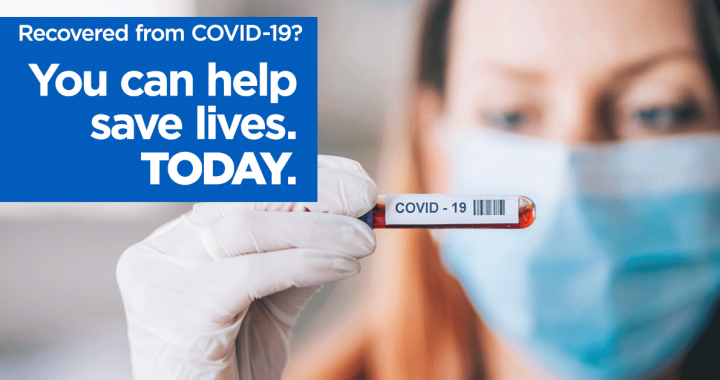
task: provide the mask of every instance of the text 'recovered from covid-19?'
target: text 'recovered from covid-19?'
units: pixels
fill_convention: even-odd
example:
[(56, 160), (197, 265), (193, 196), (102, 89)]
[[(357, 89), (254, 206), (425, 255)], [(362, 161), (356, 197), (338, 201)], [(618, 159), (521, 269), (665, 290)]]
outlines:
[(317, 18), (0, 18), (0, 106), (3, 120), (0, 129), (0, 201), (316, 201), (317, 192)]

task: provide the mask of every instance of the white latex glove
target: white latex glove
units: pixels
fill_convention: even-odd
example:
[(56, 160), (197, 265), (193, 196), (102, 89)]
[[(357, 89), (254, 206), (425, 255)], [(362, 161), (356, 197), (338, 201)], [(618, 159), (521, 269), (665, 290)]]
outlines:
[(195, 205), (192, 211), (162, 226), (149, 237), (124, 252), (117, 265), (117, 277), (127, 317), (133, 374), (135, 379), (279, 379), (287, 359), (289, 334), (303, 306), (322, 284), (337, 281), (357, 274), (361, 268), (358, 259), (373, 253), (376, 240), (372, 230), (357, 218), (373, 207), (377, 196), (376, 186), (357, 162), (337, 157), (318, 156), (318, 203), (208, 203)]

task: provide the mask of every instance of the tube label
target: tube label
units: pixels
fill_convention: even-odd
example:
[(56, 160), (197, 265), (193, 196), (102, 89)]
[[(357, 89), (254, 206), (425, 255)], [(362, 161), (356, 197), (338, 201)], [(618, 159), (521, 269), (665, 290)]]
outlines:
[(518, 195), (467, 195), (445, 194), (387, 194), (385, 198), (385, 220), (387, 225), (465, 225), (488, 224), (519, 224)]

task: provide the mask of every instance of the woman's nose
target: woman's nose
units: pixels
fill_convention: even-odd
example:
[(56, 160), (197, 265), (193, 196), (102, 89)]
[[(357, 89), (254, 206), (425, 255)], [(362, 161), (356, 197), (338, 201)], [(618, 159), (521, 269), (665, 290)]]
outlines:
[(582, 143), (608, 141), (616, 139), (615, 135), (612, 130), (611, 121), (609, 115), (609, 108), (603, 98), (592, 93), (577, 91), (570, 91), (558, 97), (554, 109), (551, 113), (552, 116), (545, 121), (543, 131), (545, 138), (569, 144), (578, 144)]

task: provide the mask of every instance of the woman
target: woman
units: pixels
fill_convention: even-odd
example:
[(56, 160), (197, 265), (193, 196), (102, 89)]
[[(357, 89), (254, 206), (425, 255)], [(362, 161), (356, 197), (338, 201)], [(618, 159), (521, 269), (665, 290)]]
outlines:
[[(369, 295), (358, 316), (330, 333), (314, 347), (298, 354), (284, 375), (289, 378), (328, 379), (353, 378), (393, 379), (682, 378), (718, 378), (719, 329), (713, 317), (720, 284), (720, 116), (718, 110), (717, 10), (713, 3), (676, 0), (535, 1), (443, 0), (431, 3), (422, 34), (419, 68), (407, 130), (386, 139), (392, 154), (381, 161), (392, 178), (382, 192), (512, 193), (530, 196), (538, 206), (538, 221), (523, 231), (451, 231), (433, 236), (426, 231), (389, 231), (381, 237)], [(203, 204), (124, 253), (118, 265), (118, 279), (126, 309), (135, 377), (278, 378), (287, 356), (287, 336), (302, 306), (320, 284), (348, 277), (358, 272), (357, 259), (374, 251), (374, 234), (353, 220), (371, 207), (377, 189), (358, 165), (338, 158), (320, 157), (318, 204)]]
[[(538, 203), (538, 222), (528, 229), (514, 233), (492, 231), (472, 242), (485, 245), (491, 239), (534, 239), (533, 229), (563, 230), (556, 239), (571, 240), (583, 221), (562, 208), (553, 222), (552, 187), (562, 180), (548, 166), (558, 170), (571, 155), (558, 159), (555, 147), (535, 147), (535, 141), (483, 133), (485, 144), (450, 145), (454, 152), (442, 146), (444, 130), (477, 125), (577, 146), (598, 142), (613, 145), (673, 134), (694, 134), (719, 128), (717, 93), (718, 64), (716, 7), (711, 3), (674, 1), (459, 1), (433, 1), (423, 24), (419, 67), (409, 130), (400, 133), (413, 137), (406, 148), (388, 144), (388, 151), (403, 153), (382, 160), (388, 173), (410, 173), (411, 177), (398, 179), (380, 191), (395, 193), (454, 192), (483, 193), (523, 193)], [(502, 278), (479, 282), (461, 268), (476, 265), (446, 242), (442, 256), (426, 231), (380, 232), (374, 268), (379, 268), (361, 317), (327, 335), (331, 337), (294, 357), (286, 378), (329, 379), (349, 378), (530, 379), (558, 375), (573, 378), (621, 378), (632, 376), (667, 378), (719, 378), (720, 374), (716, 359), (720, 349), (719, 321), (702, 330), (712, 313), (710, 308), (685, 321), (703, 336), (688, 353), (694, 334), (672, 341), (673, 351), (636, 356), (638, 364), (617, 362), (612, 351), (630, 357), (621, 344), (640, 350), (652, 342), (627, 342), (622, 336), (638, 337), (625, 322), (609, 322), (593, 330), (601, 336), (580, 338), (574, 348), (549, 321), (552, 311), (512, 299), (532, 295), (536, 302), (553, 303), (569, 333), (582, 335), (593, 329), (592, 323), (575, 322), (569, 312), (584, 317), (601, 314), (620, 316), (643, 306), (639, 299), (633, 307), (623, 305), (618, 297), (592, 294), (612, 285), (628, 294), (647, 285), (637, 281), (622, 285), (623, 275), (629, 283), (638, 267), (625, 260), (613, 275), (600, 276), (611, 285), (591, 279), (592, 269), (575, 271), (584, 278), (552, 284), (542, 274), (564, 276), (550, 260), (577, 259), (579, 253), (571, 250), (570, 255), (542, 247), (533, 259), (514, 256), (515, 263), (503, 263), (501, 258), (482, 258), (475, 276), (492, 275), (487, 271), (502, 271)], [(634, 199), (620, 193), (611, 204), (595, 199), (596, 204), (575, 200), (585, 214), (609, 218), (636, 234), (622, 237), (631, 240), (658, 239), (660, 233), (680, 233), (682, 229), (665, 220), (645, 230), (621, 223), (623, 218), (639, 220), (650, 215), (605, 214), (591, 208), (599, 204), (619, 207)], [(693, 239), (712, 239), (720, 234), (717, 218), (708, 216), (719, 211), (717, 194), (708, 197), (706, 218), (695, 221)], [(605, 187), (632, 186), (648, 179), (605, 172)], [(657, 321), (642, 319), (658, 335), (672, 328), (672, 322), (658, 310)], [(474, 255), (512, 255), (512, 248), (491, 246), (484, 249), (463, 246)], [(524, 343), (551, 349), (555, 341), (566, 348), (550, 358), (530, 352)], [(695, 254), (716, 260), (720, 247), (716, 237)], [(516, 324), (528, 319), (542, 336), (505, 326), (504, 320), (513, 319)], [(701, 147), (689, 146), (698, 159), (716, 159), (702, 169), (718, 171), (718, 154), (703, 157)], [(707, 304), (712, 304), (717, 292), (717, 271), (705, 290)], [(618, 159), (625, 149), (609, 155), (593, 152), (575, 159)], [(656, 277), (671, 282), (658, 263), (641, 268)], [(630, 170), (627, 162), (625, 167), (596, 164), (594, 176), (604, 175), (597, 170)], [(593, 308), (563, 303), (590, 299), (603, 306)], [(571, 183), (588, 182), (576, 172), (591, 165), (580, 165), (573, 168)], [(559, 285), (589, 286), (573, 297)], [(669, 299), (663, 312), (679, 313), (684, 309)], [(533, 291), (507, 289), (524, 280)], [(493, 149), (493, 154), (468, 154), (471, 149)], [(616, 242), (614, 248), (637, 250), (626, 242)], [(452, 179), (450, 173), (460, 171), (460, 175), (479, 179)], [(522, 243), (513, 245), (519, 251), (533, 250)], [(648, 293), (663, 291), (663, 287), (654, 283)], [(636, 167), (651, 170), (654, 166), (640, 161)], [(593, 261), (579, 261), (575, 264), (597, 267)], [(575, 249), (596, 249), (580, 242)], [(671, 250), (676, 243), (665, 240), (663, 245)], [(699, 288), (684, 295), (692, 297), (701, 293)], [(692, 273), (700, 276), (704, 269), (699, 265)], [(595, 351), (576, 345), (595, 344)], [(487, 292), (511, 299), (503, 302)], [(407, 141), (391, 135), (386, 141)], [(651, 204), (652, 197), (635, 199)], [(471, 134), (458, 132), (467, 139), (476, 138)], [(668, 266), (688, 265), (680, 260)], [(478, 170), (474, 165), (497, 167)], [(674, 176), (670, 166), (664, 177)], [(479, 319), (471, 303), (481, 310)], [(673, 155), (669, 147), (661, 155)]]

